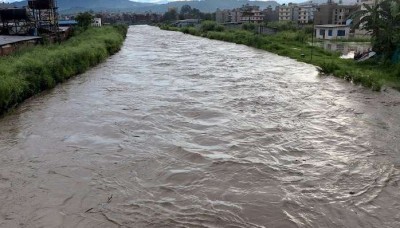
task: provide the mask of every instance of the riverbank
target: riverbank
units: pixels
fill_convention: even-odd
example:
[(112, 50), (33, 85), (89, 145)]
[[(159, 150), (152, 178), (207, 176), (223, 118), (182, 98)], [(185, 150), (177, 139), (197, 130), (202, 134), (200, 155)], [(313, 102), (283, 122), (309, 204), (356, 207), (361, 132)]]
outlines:
[(119, 51), (123, 43), (126, 36), (127, 30), (127, 26), (110, 26), (99, 28), (91, 28), (76, 35), (67, 41), (61, 44), (57, 44), (38, 46), (29, 49), (23, 50), (8, 57), (0, 58), (0, 114), (3, 114), (11, 108), (28, 98), (44, 90), (52, 88), (57, 84), (66, 80), (73, 76), (82, 73), (105, 60), (109, 56)]
[(262, 35), (254, 34), (254, 32), (241, 29), (227, 30), (218, 26), (207, 26), (206, 30), (203, 26), (199, 28), (190, 27), (180, 28), (165, 26), (160, 26), (161, 29), (173, 31), (177, 31), (206, 38), (241, 44), (268, 51), (282, 56), (286, 56), (299, 61), (315, 65), (320, 68), (322, 73), (342, 78), (355, 84), (359, 84), (371, 88), (376, 91), (380, 91), (384, 87), (391, 87), (400, 91), (400, 65), (385, 64), (381, 64), (375, 61), (368, 61), (360, 63), (353, 60), (345, 59), (340, 59), (340, 54), (327, 51), (319, 47), (313, 47), (307, 44), (310, 40), (311, 36), (305, 32), (285, 31), (281, 31), (274, 35)]

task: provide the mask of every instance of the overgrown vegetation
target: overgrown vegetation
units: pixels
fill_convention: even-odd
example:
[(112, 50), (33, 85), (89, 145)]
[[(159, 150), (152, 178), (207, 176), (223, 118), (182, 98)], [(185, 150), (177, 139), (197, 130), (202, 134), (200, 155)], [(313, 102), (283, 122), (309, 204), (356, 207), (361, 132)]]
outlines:
[(78, 14), (75, 19), (77, 22), (79, 27), (83, 28), (84, 29), (89, 29), (87, 28), (91, 25), (94, 18), (94, 16), (89, 12), (83, 12)]
[[(279, 28), (280, 32), (275, 35), (260, 35), (244, 29), (235, 29), (220, 31), (215, 30), (216, 25), (211, 26), (210, 22), (205, 22), (198, 28), (178, 28), (166, 26), (160, 27), (163, 29), (179, 31), (193, 35), (240, 44), (242, 44), (261, 49), (281, 55), (285, 56), (320, 67), (321, 72), (334, 75), (352, 82), (356, 84), (360, 84), (378, 91), (382, 88), (383, 85), (400, 89), (400, 65), (394, 65), (387, 63), (382, 63), (375, 61), (371, 61), (359, 63), (353, 60), (341, 59), (339, 53), (333, 53), (318, 47), (312, 47), (309, 43), (312, 31), (311, 32), (304, 28), (300, 30), (296, 29)], [(286, 24), (279, 24), (274, 26), (275, 28), (278, 26), (291, 26)]]
[(127, 32), (127, 27), (123, 26), (90, 28), (77, 34), (66, 42), (61, 44), (54, 44), (42, 46), (37, 46), (30, 49), (24, 50), (11, 56), (0, 58), (0, 114), (4, 113), (11, 108), (19, 103), (35, 94), (47, 89), (52, 88), (58, 83), (62, 82), (73, 76), (84, 72), (93, 66), (103, 61), (110, 55), (115, 53), (120, 50)]
[(171, 8), (163, 15), (162, 20), (163, 23), (172, 23), (176, 21), (177, 20), (194, 19), (209, 20), (215, 20), (215, 13), (204, 13), (199, 10), (200, 9), (193, 8), (189, 5), (183, 5), (180, 10), (180, 12), (175, 8)]
[(355, 28), (361, 27), (367, 31), (371, 31), (372, 39), (373, 50), (377, 52), (383, 56), (383, 58), (387, 60), (391, 58), (397, 49), (400, 48), (400, 0), (375, 0), (372, 6), (363, 3), (365, 9), (359, 11), (354, 14), (353, 18), (359, 22), (354, 25)]

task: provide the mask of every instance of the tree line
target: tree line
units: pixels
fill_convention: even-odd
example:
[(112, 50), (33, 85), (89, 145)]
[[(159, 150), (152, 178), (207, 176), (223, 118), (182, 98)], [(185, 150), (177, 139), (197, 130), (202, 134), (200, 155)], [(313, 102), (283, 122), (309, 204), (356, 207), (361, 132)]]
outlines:
[(189, 5), (183, 5), (178, 13), (178, 9), (174, 8), (168, 10), (168, 12), (164, 13), (163, 17), (162, 18), (163, 22), (169, 22), (177, 20), (192, 19), (211, 20), (215, 20), (215, 13), (205, 13), (200, 11), (199, 9), (193, 8)]

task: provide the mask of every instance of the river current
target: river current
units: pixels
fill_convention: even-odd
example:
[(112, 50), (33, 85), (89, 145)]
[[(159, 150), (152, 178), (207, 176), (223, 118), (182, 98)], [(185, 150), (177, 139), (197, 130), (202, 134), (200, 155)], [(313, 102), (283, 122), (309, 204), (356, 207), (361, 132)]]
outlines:
[(315, 67), (253, 48), (171, 32), (148, 26), (130, 27), (126, 42), (121, 51), (99, 66), (53, 89), (27, 101), (0, 121), (0, 227), (75, 227), (156, 227), (262, 227), (271, 228), (310, 227), (377, 227), (400, 227), (400, 94), (389, 89), (380, 93), (374, 92), (331, 77), (319, 76)]

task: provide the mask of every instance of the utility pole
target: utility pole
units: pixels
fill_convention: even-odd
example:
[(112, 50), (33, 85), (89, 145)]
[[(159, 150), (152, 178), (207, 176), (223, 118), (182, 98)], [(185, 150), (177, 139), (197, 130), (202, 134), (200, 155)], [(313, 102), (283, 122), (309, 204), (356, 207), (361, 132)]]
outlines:
[(314, 43), (315, 27), (315, 15), (316, 17), (315, 12), (315, 10), (313, 10), (313, 25), (312, 36), (312, 40), (311, 53), (311, 57), (310, 61), (314, 60), (313, 59), (313, 55)]

